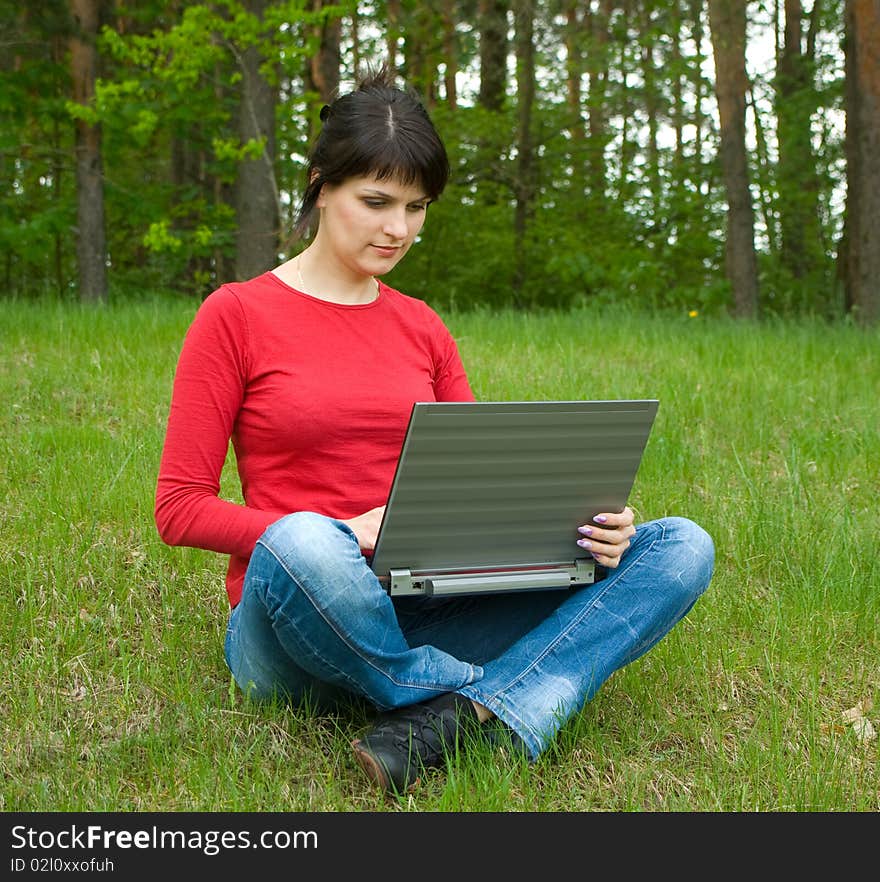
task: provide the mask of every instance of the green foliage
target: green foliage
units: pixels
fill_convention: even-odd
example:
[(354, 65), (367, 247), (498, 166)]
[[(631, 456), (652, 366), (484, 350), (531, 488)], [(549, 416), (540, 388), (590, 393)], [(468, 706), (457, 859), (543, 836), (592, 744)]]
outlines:
[[(569, 66), (559, 61), (566, 31), (552, 4), (535, 4), (538, 83), (532, 129), (537, 187), (528, 209), (526, 238), (515, 243), (514, 214), (520, 187), (517, 151), (518, 106), (514, 81), (501, 111), (490, 112), (476, 104), (480, 21), (460, 21), (454, 35), (461, 91), (456, 107), (436, 97), (443, 62), (432, 42), (442, 23), (433, 7), (405, 2), (398, 21), (402, 53), (450, 151), (451, 186), (430, 212), (423, 238), (387, 280), (402, 290), (460, 308), (514, 304), (527, 309), (605, 302), (722, 310), (731, 303), (723, 269), (726, 207), (717, 164), (717, 127), (708, 108), (713, 90), (702, 65), (707, 47), (685, 42), (673, 53), (673, 34), (693, 35), (696, 25), (678, 6), (648, 4), (635, 17), (613, 8), (607, 41), (593, 27), (576, 30), (583, 104), (574, 114), (567, 103)], [(235, 256), (234, 189), (241, 163), (263, 156), (263, 139), (241, 140), (236, 119), (241, 100), (241, 55), (253, 46), (266, 58), (262, 73), (278, 90), (275, 174), (288, 229), (302, 189), (305, 156), (317, 125), (318, 96), (306, 92), (303, 68), (316, 49), (320, 24), (343, 18), (342, 84), (353, 79), (352, 11), (359, 9), (361, 59), (380, 60), (390, 19), (384, 5), (342, 2), (315, 10), (307, 0), (279, 0), (268, 4), (261, 21), (238, 0), (170, 5), (153, 1), (104, 10), (95, 101), (89, 108), (71, 102), (66, 42), (73, 28), (65, 2), (53, 0), (23, 14), (16, 5), (0, 0), (0, 23), (10, 35), (10, 60), (0, 65), (0, 243), (6, 294), (74, 294), (76, 205), (73, 141), (75, 119), (101, 125), (109, 272), (113, 290), (130, 294), (158, 285), (197, 295), (226, 280)], [(785, 177), (771, 147), (753, 156), (755, 187), (767, 236), (759, 242), (763, 305), (770, 314), (833, 314), (842, 307), (834, 264), (842, 226), (845, 165), (838, 119), (842, 105), (839, 1), (821, 9), (815, 65), (801, 84), (799, 99), (811, 113), (813, 157)], [(811, 271), (797, 275), (782, 264), (780, 226), (782, 208), (801, 205), (797, 191), (806, 166), (814, 173), (818, 233), (810, 240)], [(772, 103), (772, 81), (756, 80), (754, 116), (771, 144), (776, 128), (786, 123)], [(648, 147), (650, 124), (670, 135), (677, 87), (685, 91), (681, 149), (661, 138), (655, 155)], [(607, 123), (600, 136), (590, 137), (593, 116)], [(688, 109), (697, 89), (701, 96), (699, 109)], [(649, 54), (654, 64), (646, 80), (644, 64)], [(803, 128), (804, 110), (789, 125)]]
[[(450, 185), (437, 205), (431, 205), (422, 239), (386, 281), (448, 307), (463, 309), (506, 306), (515, 299), (526, 308), (566, 308), (579, 304), (611, 302), (720, 311), (729, 300), (729, 288), (723, 277), (723, 244), (717, 234), (713, 202), (688, 185), (656, 195), (648, 211), (584, 190), (577, 192), (566, 167), (582, 158), (553, 124), (562, 110), (549, 106), (539, 111), (535, 124), (542, 147), (538, 161), (539, 190), (531, 213), (527, 251), (527, 279), (523, 289), (514, 293), (513, 226), (517, 183), (515, 152), (511, 151), (516, 123), (512, 110), (492, 114), (478, 107), (450, 111), (441, 105), (434, 115), (446, 140), (453, 170)], [(682, 177), (695, 171), (679, 168)]]
[(152, 224), (144, 238), (144, 245), (151, 250), (157, 252), (169, 251), (174, 252), (179, 250), (182, 244), (181, 239), (177, 236), (172, 235), (169, 231), (169, 223), (166, 219)]
[(228, 180), (234, 180), (234, 171), (237, 164), (247, 160), (259, 159), (263, 154), (266, 144), (266, 137), (240, 142), (236, 139), (226, 138), (228, 139), (216, 138), (212, 141), (212, 147), (218, 162), (227, 164), (233, 171)]

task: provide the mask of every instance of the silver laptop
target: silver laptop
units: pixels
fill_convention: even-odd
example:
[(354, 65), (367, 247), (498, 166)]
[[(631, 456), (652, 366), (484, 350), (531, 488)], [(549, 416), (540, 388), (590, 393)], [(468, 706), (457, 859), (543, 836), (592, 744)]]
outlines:
[(438, 403), (414, 404), (371, 562), (372, 569), (391, 595), (461, 595), (500, 591), (566, 589), (591, 583), (602, 576), (590, 554), (576, 545), (578, 526), (589, 523), (596, 513), (622, 510), (629, 498), (658, 407), (657, 399), (635, 400)]

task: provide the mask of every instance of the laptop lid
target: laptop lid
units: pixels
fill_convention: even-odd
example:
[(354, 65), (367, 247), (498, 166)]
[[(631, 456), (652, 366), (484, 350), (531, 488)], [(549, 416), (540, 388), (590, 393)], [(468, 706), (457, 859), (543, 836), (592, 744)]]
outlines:
[(593, 557), (576, 545), (577, 528), (602, 511), (620, 511), (627, 503), (658, 407), (657, 399), (635, 400), (507, 402), (421, 402), (414, 404), (371, 562), (372, 569), (392, 595), (460, 594), (570, 587), (591, 582), (596, 577)]

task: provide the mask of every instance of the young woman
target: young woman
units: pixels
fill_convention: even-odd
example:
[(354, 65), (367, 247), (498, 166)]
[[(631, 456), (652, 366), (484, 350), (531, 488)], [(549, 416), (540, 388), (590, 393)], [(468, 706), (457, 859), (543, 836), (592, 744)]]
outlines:
[[(311, 155), (297, 229), (303, 235), (316, 222), (314, 237), (299, 255), (252, 280), (223, 285), (204, 300), (187, 332), (177, 366), (156, 493), (155, 520), (164, 542), (208, 549), (230, 556), (226, 584), (231, 608), (224, 653), (237, 685), (253, 699), (286, 698), (314, 709), (364, 698), (382, 712), (372, 730), (353, 742), (354, 756), (371, 780), (391, 792), (412, 789), (424, 769), (442, 766), (449, 751), (482, 731), (502, 732), (532, 760), (546, 750), (563, 724), (580, 711), (613, 672), (650, 650), (691, 608), (711, 579), (715, 548), (706, 532), (686, 518), (666, 518), (635, 526), (632, 511), (606, 512), (581, 528), (578, 544), (588, 549), (607, 574), (596, 584), (572, 591), (451, 598), (390, 598), (368, 566), (413, 401), (474, 400), (454, 339), (432, 308), (385, 285), (380, 279), (403, 258), (422, 229), (429, 204), (443, 192), (450, 171), (444, 146), (418, 98), (378, 73), (322, 110), (323, 125)], [(219, 498), (220, 477), (231, 439), (245, 505)]]

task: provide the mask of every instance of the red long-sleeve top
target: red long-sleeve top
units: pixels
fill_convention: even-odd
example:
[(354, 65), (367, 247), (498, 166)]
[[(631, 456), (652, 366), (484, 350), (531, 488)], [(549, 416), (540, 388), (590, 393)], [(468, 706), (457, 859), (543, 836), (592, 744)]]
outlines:
[[(254, 544), (270, 523), (293, 511), (311, 511), (339, 518), (351, 518), (386, 502), (413, 402), (474, 400), (454, 339), (438, 315), (427, 304), (380, 283), (378, 298), (369, 304), (349, 306), (316, 299), (285, 284), (271, 272), (246, 282), (223, 285), (204, 300), (186, 334), (175, 373), (166, 434), (156, 487), (155, 520), (161, 538), (169, 545), (191, 546), (230, 555), (225, 585), (232, 607), (240, 600), (244, 575)], [(221, 476), (231, 440), (245, 505), (220, 498)]]

